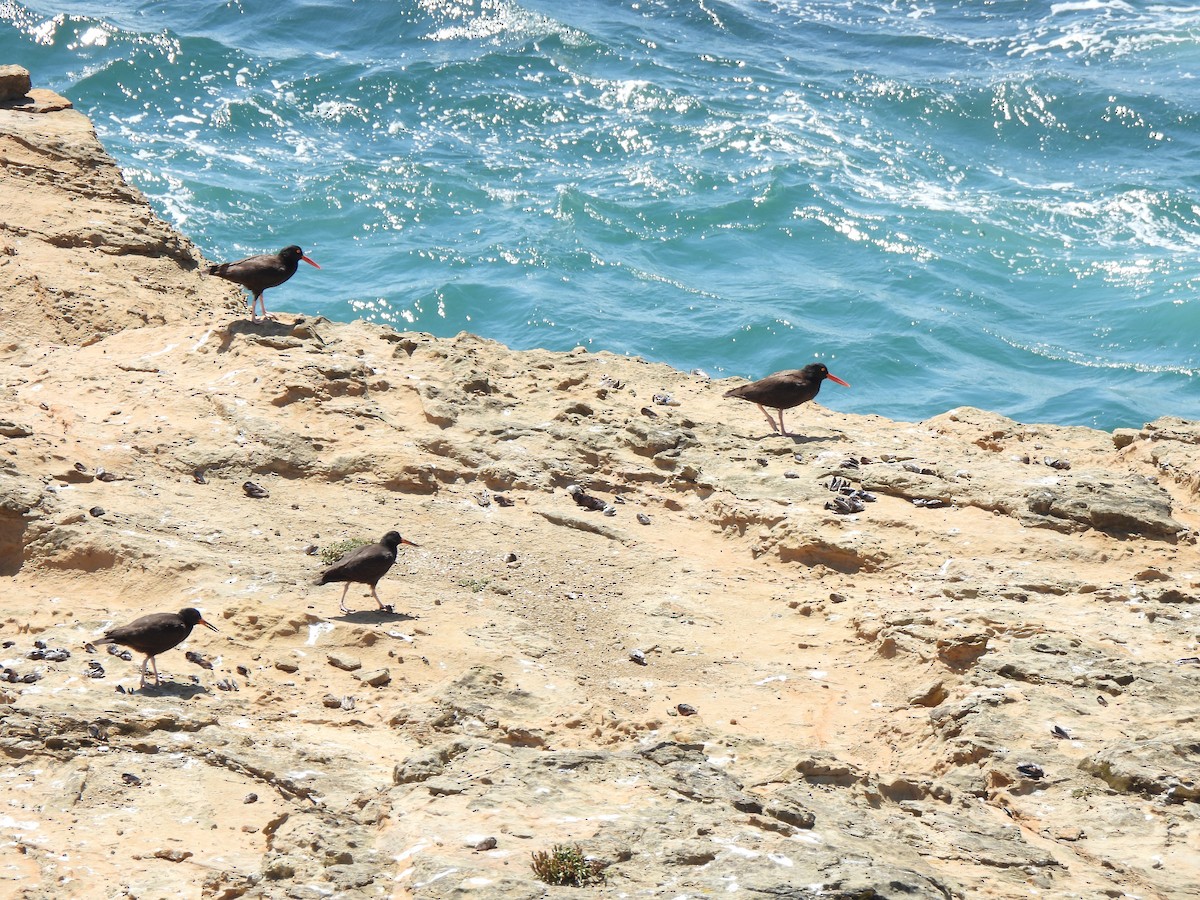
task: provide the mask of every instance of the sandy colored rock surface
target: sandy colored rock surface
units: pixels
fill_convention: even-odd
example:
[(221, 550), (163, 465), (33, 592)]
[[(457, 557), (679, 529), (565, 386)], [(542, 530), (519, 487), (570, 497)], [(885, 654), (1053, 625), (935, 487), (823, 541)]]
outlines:
[[(290, 315), (252, 326), (235, 290), (201, 274), (199, 253), (126, 185), (78, 112), (0, 109), (0, 584), (0, 897), (392, 897), (1194, 897), (1200, 880), (1200, 671), (1199, 424), (1169, 419), (1114, 433), (1018, 423), (967, 407), (915, 424), (844, 414), (815, 402), (788, 415), (795, 437), (772, 436), (755, 407), (720, 397), (729, 384), (606, 353), (518, 352), (467, 334), (448, 339)], [(213, 625), (157, 659), (163, 685), (137, 692), (139, 661), (85, 649), (107, 626), (196, 605)], [(313, 587), (322, 548), (352, 538), (374, 541), (393, 527), (413, 541), (378, 587), (386, 613), (357, 585), (339, 614), (340, 585)], [(573, 843), (605, 865), (605, 883), (571, 891), (535, 879), (530, 854)], [(611, 506), (612, 516), (576, 504), (572, 484)], [(288, 308), (286, 285), (270, 308)]]

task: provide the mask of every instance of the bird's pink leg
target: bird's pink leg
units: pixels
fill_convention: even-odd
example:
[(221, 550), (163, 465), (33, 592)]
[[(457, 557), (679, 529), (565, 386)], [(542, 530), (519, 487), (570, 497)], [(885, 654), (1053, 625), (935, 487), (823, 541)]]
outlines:
[(373, 584), (371, 587), (371, 593), (373, 597), (376, 601), (380, 609), (385, 609), (387, 608), (378, 597), (375, 586)]
[(778, 409), (779, 419), (780, 433), (784, 435), (788, 435), (789, 434), (784, 425), (783, 416), (783, 409)]
[(146, 681), (147, 673), (146, 668), (151, 658), (150, 656), (146, 656), (143, 661), (143, 664), (141, 668), (141, 678), (139, 688), (144, 688), (146, 685)]
[(352, 611), (345, 605), (346, 596), (350, 586), (350, 582), (346, 582), (345, 585), (340, 603), (340, 608), (343, 613), (348, 613)]
[(767, 418), (772, 428), (773, 432), (777, 432), (779, 430), (774, 419), (767, 411), (763, 405), (757, 403), (757, 405), (760, 410)]

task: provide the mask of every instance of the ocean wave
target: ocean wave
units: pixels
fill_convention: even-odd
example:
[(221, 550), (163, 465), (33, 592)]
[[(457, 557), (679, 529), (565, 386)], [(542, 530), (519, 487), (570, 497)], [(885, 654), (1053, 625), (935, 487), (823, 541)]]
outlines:
[(1017, 350), (1052, 361), (1069, 363), (1073, 366), (1090, 369), (1101, 369), (1143, 374), (1163, 374), (1193, 377), (1200, 373), (1200, 365), (1159, 364), (1139, 361), (1126, 361), (1107, 358), (1097, 354), (1073, 350), (1047, 342), (1025, 342), (1006, 337), (997, 333), (989, 332), (1000, 341)]
[[(1098, 390), (1087, 420), (1116, 426), (1149, 406), (1200, 416), (1200, 401), (1175, 384), (1196, 367), (1195, 259), (1200, 233), (1194, 166), (1200, 147), (1193, 75), (1200, 63), (1200, 8), (1086, 0), (1055, 3), (894, 0), (649, 0), (639, 3), (552, 4), (543, 0), (361, 0), (344, 8), (286, 1), (159, 5), (151, 18), (135, 0), (113, 0), (103, 8), (0, 0), (0, 48), (91, 116), (103, 141), (159, 211), (219, 259), (314, 243), (331, 278), (290, 282), (285, 294), (297, 308), (445, 333), (465, 327), (516, 346), (594, 346), (754, 377), (815, 355), (836, 360), (856, 389), (839, 398), (840, 408), (920, 414), (953, 399), (1034, 416), (1082, 416), (1011, 373), (1063, 380), (1063, 393)], [(1127, 399), (1136, 385), (1153, 387), (1140, 407)], [(897, 398), (898, 378), (913, 388)]]

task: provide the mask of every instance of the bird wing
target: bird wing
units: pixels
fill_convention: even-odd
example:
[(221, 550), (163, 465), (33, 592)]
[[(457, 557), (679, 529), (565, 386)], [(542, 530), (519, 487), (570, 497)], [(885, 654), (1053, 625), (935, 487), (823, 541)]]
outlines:
[(386, 572), (395, 561), (395, 554), (379, 543), (357, 548), (347, 553), (322, 573), (322, 583), (341, 578), (350, 573), (360, 575), (377, 571)]
[(221, 264), (210, 268), (210, 273), (244, 286), (254, 286), (273, 287), (287, 280), (289, 274), (285, 265), (276, 255), (265, 254), (247, 258), (239, 261)]

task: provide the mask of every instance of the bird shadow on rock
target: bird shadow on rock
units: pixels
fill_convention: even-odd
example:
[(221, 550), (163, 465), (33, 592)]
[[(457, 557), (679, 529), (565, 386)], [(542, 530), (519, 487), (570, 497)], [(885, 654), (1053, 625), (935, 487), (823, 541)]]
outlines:
[(842, 440), (843, 436), (835, 434), (815, 435), (807, 435), (792, 433), (780, 436), (790, 439), (793, 444), (804, 444), (835, 441)]
[(222, 334), (218, 352), (224, 353), (228, 351), (236, 337), (240, 335), (247, 335), (275, 337), (285, 337), (290, 336), (293, 329), (291, 324), (269, 319), (261, 319), (257, 321), (253, 321), (246, 319), (239, 319), (229, 323)]
[(350, 624), (377, 624), (404, 621), (415, 621), (418, 617), (410, 614), (382, 609), (354, 611), (330, 618), (334, 620)]
[(173, 697), (188, 700), (192, 699), (198, 695), (210, 693), (209, 689), (201, 685), (189, 683), (169, 682), (164, 682), (158, 685), (149, 683), (144, 687), (131, 690), (127, 689), (125, 693), (135, 696), (162, 697)]
[(786, 434), (781, 434), (777, 432), (768, 432), (753, 436), (747, 435), (746, 438), (760, 442), (772, 438), (780, 438), (791, 441), (792, 445), (800, 445), (812, 443), (824, 442), (840, 439), (835, 435), (807, 435), (790, 432)]

